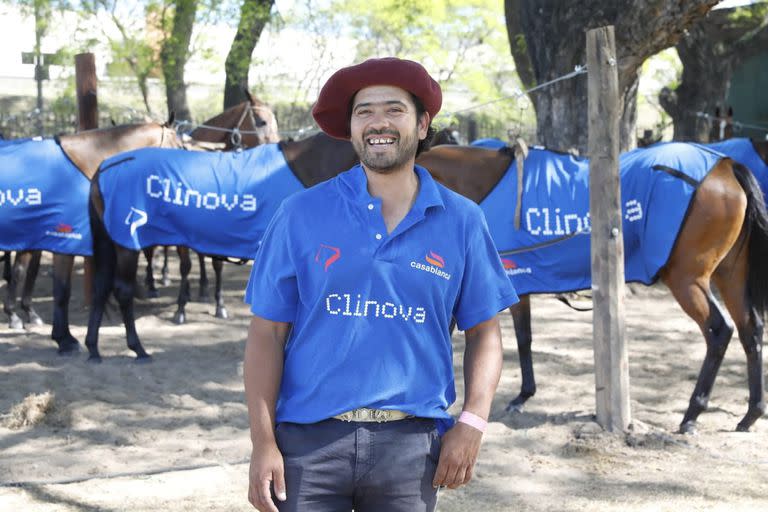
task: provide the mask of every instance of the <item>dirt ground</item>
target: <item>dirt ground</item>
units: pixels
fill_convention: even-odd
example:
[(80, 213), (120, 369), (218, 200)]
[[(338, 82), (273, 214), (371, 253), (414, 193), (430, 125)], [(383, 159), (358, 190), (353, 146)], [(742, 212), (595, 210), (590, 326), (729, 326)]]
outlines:
[[(161, 298), (137, 302), (138, 330), (154, 361), (138, 366), (125, 346), (124, 332), (116, 312), (101, 330), (102, 365), (87, 364), (84, 351), (73, 357), (58, 357), (49, 336), (50, 324), (17, 332), (0, 325), (0, 511), (247, 511), (247, 461), (250, 446), (242, 386), (242, 356), (249, 315), (240, 298), (250, 267), (226, 266), (225, 271), (229, 320), (215, 319), (212, 304), (191, 303), (186, 326), (172, 324), (178, 280), (161, 291)], [(682, 436), (675, 433), (690, 395), (706, 348), (700, 334), (663, 287), (630, 289), (626, 302), (633, 424), (630, 433), (605, 434), (594, 421), (594, 384), (590, 313), (576, 313), (546, 295), (533, 298), (534, 358), (539, 391), (522, 413), (505, 413), (505, 406), (519, 391), (520, 379), (511, 316), (502, 315), (505, 350), (504, 369), (474, 480), (462, 490), (441, 492), (439, 511), (657, 511), (768, 510), (768, 419), (759, 420), (751, 433), (733, 432), (747, 405), (746, 364), (738, 340), (733, 341), (720, 371), (708, 412), (700, 416), (698, 436)], [(78, 262), (71, 317), (74, 335), (83, 342), (87, 317), (81, 298), (81, 268)], [(36, 306), (47, 323), (51, 318), (49, 258), (37, 286)], [(463, 334), (455, 335), (456, 368), (460, 385)]]

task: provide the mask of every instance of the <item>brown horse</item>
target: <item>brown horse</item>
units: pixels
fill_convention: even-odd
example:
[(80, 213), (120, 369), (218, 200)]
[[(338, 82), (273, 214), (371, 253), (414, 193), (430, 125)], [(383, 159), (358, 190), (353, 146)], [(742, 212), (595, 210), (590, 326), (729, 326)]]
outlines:
[[(763, 326), (762, 319), (768, 298), (768, 274), (762, 264), (768, 254), (768, 217), (756, 182), (746, 169), (729, 159), (721, 159), (698, 187), (673, 250), (660, 275), (684, 310), (700, 327), (707, 345), (706, 357), (681, 428), (683, 432), (694, 432), (696, 419), (706, 407), (716, 375), (735, 326), (746, 354), (750, 395), (748, 412), (737, 426), (737, 430), (747, 430), (765, 411), (761, 352)], [(96, 262), (96, 289), (86, 342), (92, 360), (100, 360), (98, 349), (98, 329), (107, 295), (114, 288), (126, 326), (128, 347), (137, 354), (137, 361), (149, 358), (136, 333), (131, 300), (136, 254), (111, 243), (102, 220), (104, 205), (95, 181), (91, 190), (91, 218), (94, 235), (94, 258)], [(497, 151), (474, 147), (439, 146), (419, 155), (417, 163), (428, 168), (438, 182), (479, 203), (489, 194), (510, 166), (513, 158), (508, 149)], [(281, 144), (285, 157), (294, 173), (306, 187), (325, 180), (354, 165), (358, 160), (349, 143), (318, 135), (304, 141)], [(521, 393), (509, 405), (518, 408), (535, 393), (531, 349), (530, 304), (528, 296), (523, 296), (519, 304), (510, 309), (514, 319), (523, 381)], [(711, 283), (717, 287), (734, 323), (728, 320), (711, 290)]]
[[(687, 410), (680, 427), (681, 432), (694, 432), (698, 417), (706, 408), (716, 376), (735, 326), (747, 358), (747, 370), (750, 396), (748, 410), (736, 429), (746, 432), (765, 411), (762, 359), (763, 316), (768, 300), (768, 273), (764, 263), (768, 253), (768, 218), (758, 184), (746, 168), (728, 159), (722, 159), (698, 187), (672, 253), (659, 274), (684, 311), (698, 324), (707, 344), (706, 356)], [(490, 192), (512, 162), (508, 151), (492, 152), (484, 149), (443, 146), (423, 154), (418, 163), (427, 167), (439, 182), (479, 203)], [(531, 351), (530, 299), (522, 295), (520, 303), (510, 308), (514, 321), (523, 382), (520, 394), (510, 402), (509, 408), (519, 410), (536, 391)], [(728, 320), (711, 290), (711, 283), (716, 286), (733, 322)]]
[[(135, 148), (151, 146), (164, 147), (182, 147), (172, 126), (173, 118), (164, 124), (152, 123), (122, 126), (82, 132), (74, 135), (62, 135), (56, 138), (62, 151), (89, 180), (94, 176), (101, 161), (112, 155)], [(19, 251), (16, 257), (14, 267), (10, 274), (9, 287), (5, 298), (4, 309), (9, 316), (11, 328), (23, 328), (23, 323), (16, 309), (16, 291), (19, 283), (24, 283), (24, 287), (21, 306), (31, 323), (43, 323), (31, 305), (31, 297), (40, 259), (40, 251)], [(65, 352), (73, 347), (68, 325), (68, 310), (71, 280), (71, 271), (74, 259), (73, 255), (54, 254), (54, 313), (52, 337), (59, 345), (60, 351)]]
[[(245, 149), (268, 143), (277, 143), (280, 139), (276, 118), (268, 106), (251, 95), (249, 91), (245, 91), (247, 100), (226, 110), (202, 123), (189, 134), (195, 143), (207, 143), (219, 145), (215, 149), (228, 150)], [(181, 281), (179, 299), (179, 304), (189, 302), (190, 292), (188, 277), (191, 267), (189, 249), (185, 247), (177, 247), (180, 263)], [(216, 306), (215, 316), (219, 318), (227, 318), (228, 314), (223, 302), (222, 287), (222, 270), (223, 264), (221, 258), (211, 258), (215, 276), (215, 289), (214, 298)], [(158, 297), (155, 281), (152, 264), (155, 247), (149, 247), (143, 250), (147, 261), (145, 283), (148, 297)], [(198, 301), (205, 302), (209, 300), (209, 284), (205, 264), (205, 255), (198, 254), (200, 272)], [(171, 283), (168, 277), (168, 247), (163, 250), (162, 283), (166, 286)], [(181, 324), (185, 322), (184, 308), (180, 307), (174, 318), (175, 322)]]

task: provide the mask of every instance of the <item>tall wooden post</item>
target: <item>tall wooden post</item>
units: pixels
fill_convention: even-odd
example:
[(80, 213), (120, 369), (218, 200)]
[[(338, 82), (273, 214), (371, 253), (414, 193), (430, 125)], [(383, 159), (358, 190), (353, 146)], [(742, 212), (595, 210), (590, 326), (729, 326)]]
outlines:
[(588, 80), (588, 149), (590, 165), (591, 265), (593, 301), (593, 333), (596, 385), (596, 403), (597, 421), (607, 431), (623, 431), (629, 426), (630, 420), (628, 359), (625, 341), (624, 305), (624, 259), (619, 169), (619, 126), (620, 110), (616, 51), (613, 25), (588, 31), (586, 37)]
[[(97, 80), (94, 53), (82, 53), (75, 56), (77, 102), (78, 104), (78, 131), (81, 131), (98, 128)], [(91, 302), (93, 272), (92, 267), (92, 261), (91, 257), (84, 257), (84, 292), (84, 305), (89, 306)]]

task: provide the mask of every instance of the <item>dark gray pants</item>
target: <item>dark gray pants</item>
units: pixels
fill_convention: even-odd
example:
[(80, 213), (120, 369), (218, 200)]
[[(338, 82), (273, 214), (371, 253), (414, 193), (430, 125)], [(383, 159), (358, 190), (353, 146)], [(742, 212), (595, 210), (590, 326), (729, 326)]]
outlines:
[(289, 423), (278, 424), (276, 431), (277, 444), (284, 458), (287, 502), (274, 501), (281, 512), (349, 512), (353, 509), (357, 512), (432, 512), (437, 503), (437, 491), (432, 486), (440, 451), (440, 439), (433, 419), (409, 418), (385, 423), (347, 422), (332, 419), (309, 425)]

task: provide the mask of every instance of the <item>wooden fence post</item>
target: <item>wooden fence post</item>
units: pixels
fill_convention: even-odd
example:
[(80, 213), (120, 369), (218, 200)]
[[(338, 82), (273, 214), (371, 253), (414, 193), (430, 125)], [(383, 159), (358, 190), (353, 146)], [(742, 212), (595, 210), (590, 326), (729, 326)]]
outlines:
[(625, 342), (624, 303), (624, 257), (619, 169), (619, 127), (620, 109), (616, 52), (613, 25), (587, 31), (586, 37), (588, 80), (588, 151), (590, 166), (591, 263), (593, 303), (593, 334), (596, 384), (596, 410), (598, 423), (607, 431), (623, 431), (629, 426), (630, 420), (628, 357)]
[[(97, 76), (96, 76), (95, 57), (93, 53), (82, 53), (75, 56), (77, 102), (78, 106), (78, 131), (98, 128)], [(91, 305), (92, 283), (92, 257), (84, 257), (84, 265), (83, 301), (86, 306)]]

